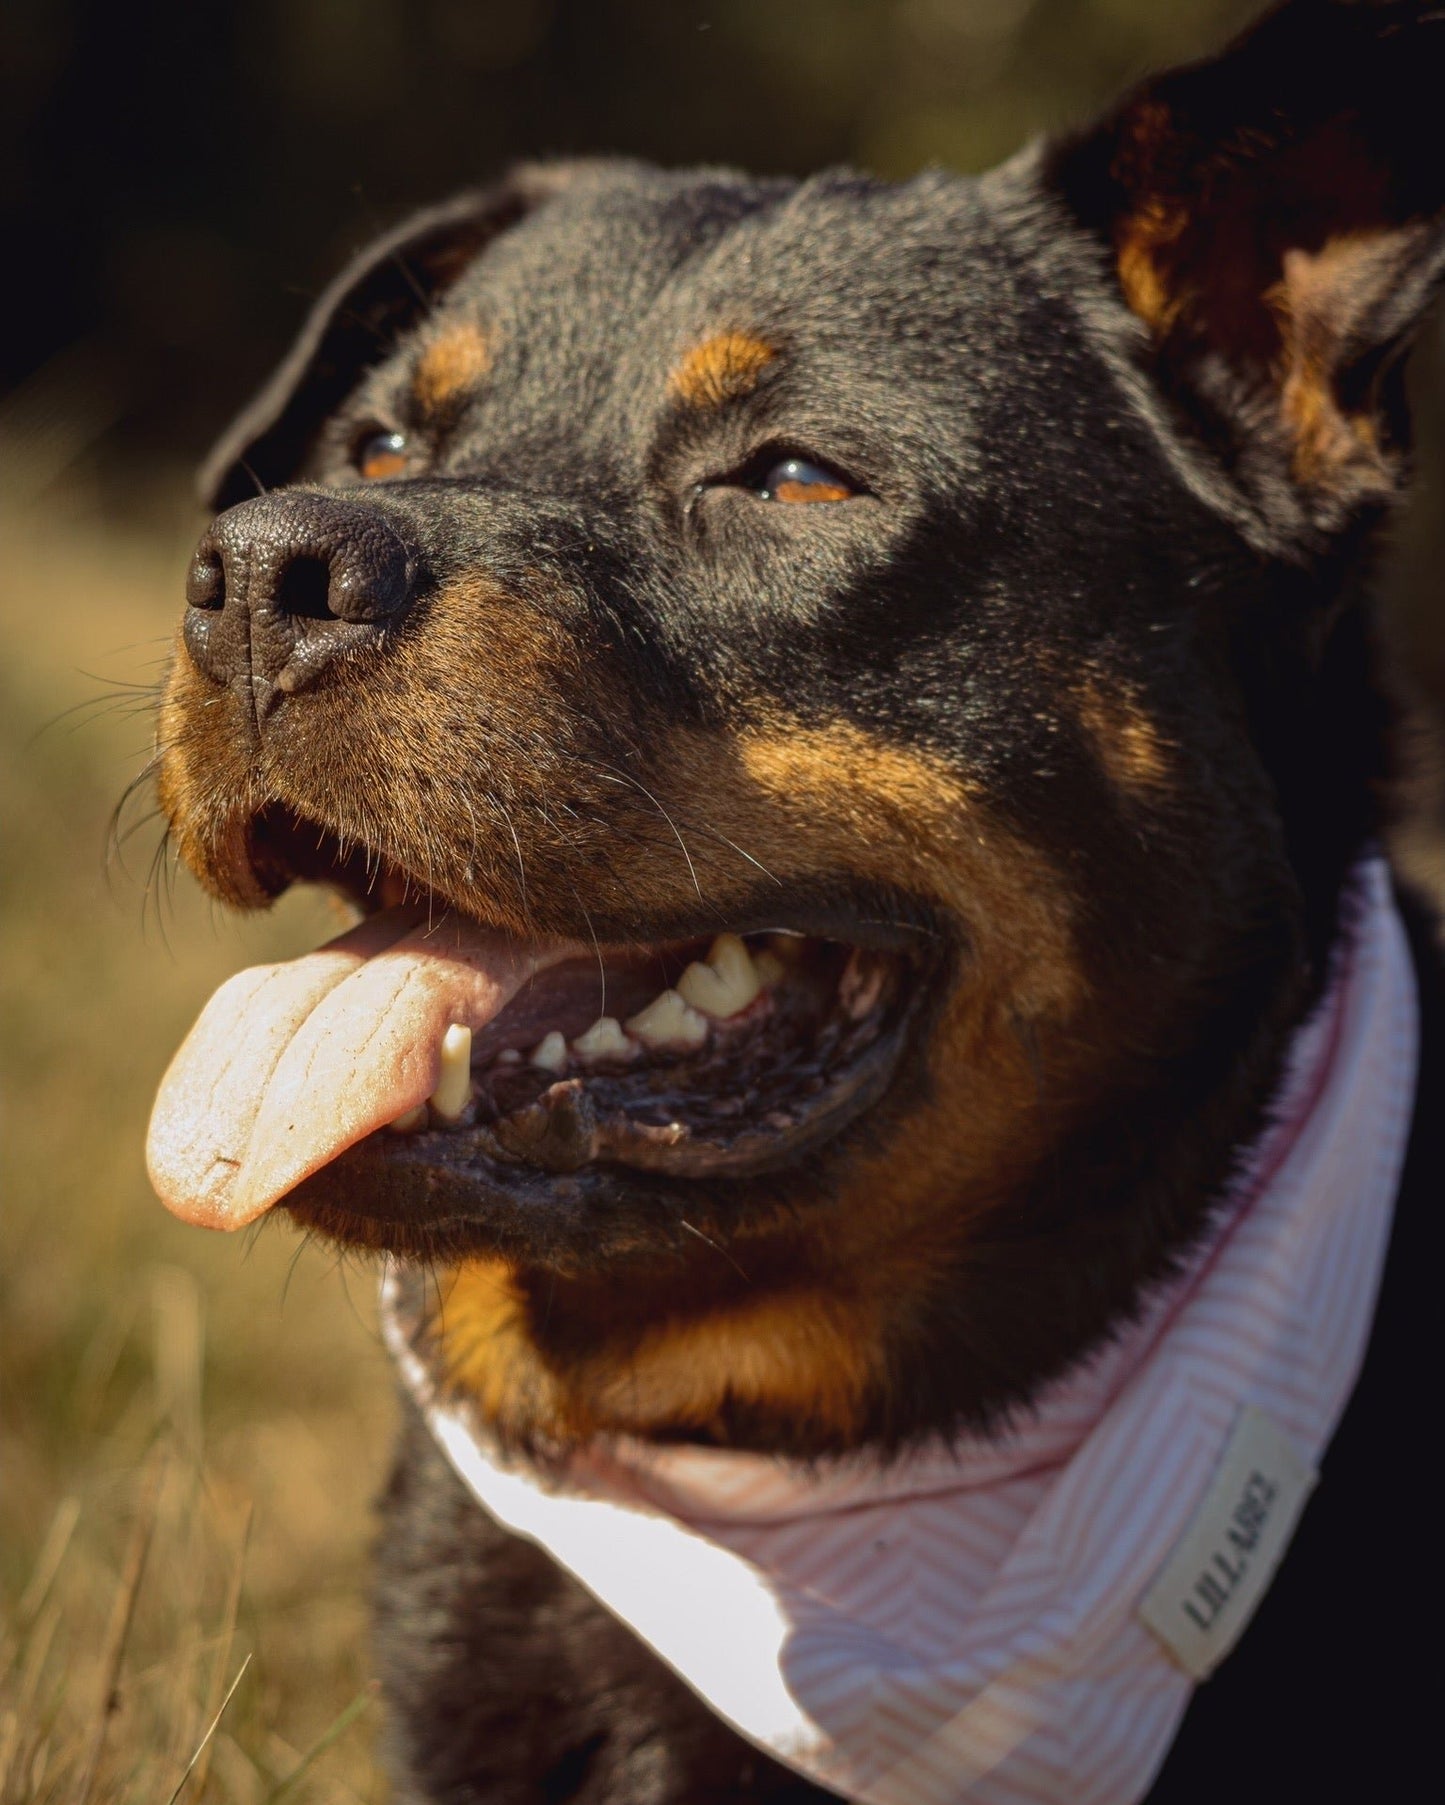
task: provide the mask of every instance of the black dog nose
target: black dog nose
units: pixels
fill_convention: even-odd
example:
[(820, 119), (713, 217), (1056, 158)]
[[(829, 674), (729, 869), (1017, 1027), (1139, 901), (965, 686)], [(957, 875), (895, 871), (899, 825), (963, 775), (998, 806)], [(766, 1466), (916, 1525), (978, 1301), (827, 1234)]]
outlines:
[(188, 575), (184, 642), (194, 663), (216, 682), (248, 690), (258, 724), (282, 697), (304, 688), (342, 653), (375, 642), (410, 603), (416, 565), (400, 535), (380, 513), (362, 503), (326, 493), (283, 491), (240, 503), (219, 516), (197, 546)]

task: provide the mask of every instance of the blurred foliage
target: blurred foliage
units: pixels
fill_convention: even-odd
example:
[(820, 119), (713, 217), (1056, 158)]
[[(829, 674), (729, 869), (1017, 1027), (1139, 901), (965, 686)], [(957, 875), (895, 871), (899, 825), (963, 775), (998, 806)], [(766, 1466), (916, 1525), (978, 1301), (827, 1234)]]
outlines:
[(0, 373), (14, 383), (78, 342), (115, 397), (101, 452), (116, 475), (159, 451), (192, 457), (284, 345), (308, 295), (381, 221), (529, 155), (616, 151), (673, 163), (714, 161), (794, 174), (843, 160), (901, 175), (931, 161), (970, 170), (1000, 159), (1036, 130), (1077, 120), (1140, 71), (1214, 45), (1254, 10), (1240, 0), (850, 0), (229, 0), (221, 5), (182, 0), (4, 0), (0, 64), (0, 129), (16, 139), (0, 160), (0, 199), (14, 271)]

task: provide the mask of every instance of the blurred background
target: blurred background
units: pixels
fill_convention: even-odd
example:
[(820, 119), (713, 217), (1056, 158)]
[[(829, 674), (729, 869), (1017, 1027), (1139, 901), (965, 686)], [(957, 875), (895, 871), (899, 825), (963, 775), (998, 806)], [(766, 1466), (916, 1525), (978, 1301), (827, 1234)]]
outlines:
[[(183, 1229), (148, 1194), (140, 1155), (149, 1100), (165, 1062), (214, 984), (238, 966), (313, 946), (329, 926), (316, 901), (290, 897), (265, 919), (225, 919), (166, 865), (144, 791), (113, 814), (149, 748), (148, 714), (199, 519), (189, 469), (284, 345), (326, 277), (385, 222), (524, 155), (602, 151), (796, 174), (843, 160), (901, 177), (932, 161), (971, 171), (1005, 156), (1032, 133), (1079, 120), (1143, 70), (1213, 46), (1255, 10), (1237, 0), (566, 0), (2, 0), (0, 16), (0, 203), (10, 277), (0, 355), (0, 1066), (0, 1801), (380, 1800), (363, 1597), (369, 1502), (383, 1474), (392, 1400), (373, 1325), (373, 1277), (272, 1228), (242, 1243)], [(1391, 576), (1392, 618), (1413, 676), (1445, 695), (1445, 638), (1438, 629), (1443, 361), (1434, 332), (1415, 369), (1427, 471)]]

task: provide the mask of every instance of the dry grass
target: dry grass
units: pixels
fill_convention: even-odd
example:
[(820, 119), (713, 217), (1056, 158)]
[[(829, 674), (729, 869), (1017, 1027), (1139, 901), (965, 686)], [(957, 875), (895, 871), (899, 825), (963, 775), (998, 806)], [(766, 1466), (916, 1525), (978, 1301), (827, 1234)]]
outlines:
[[(126, 845), (125, 869), (105, 866), (106, 819), (149, 744), (144, 695), (97, 682), (151, 683), (175, 614), (192, 518), (178, 501), (173, 532), (103, 525), (81, 498), (50, 494), (19, 519), (7, 507), (0, 577), (0, 820), (0, 1174), (0, 1802), (160, 1801), (379, 1800), (385, 1793), (369, 1758), (374, 1723), (363, 1593), (370, 1499), (383, 1472), (390, 1417), (389, 1377), (372, 1325), (371, 1281), (272, 1227), (250, 1241), (208, 1236), (172, 1221), (149, 1194), (140, 1157), (148, 1105), (162, 1067), (212, 986), (237, 965), (316, 943), (321, 905), (297, 898), (260, 922), (227, 923), (184, 881), (147, 880), (156, 827), (142, 827)], [(9, 495), (26, 471), (12, 448), (0, 462)]]

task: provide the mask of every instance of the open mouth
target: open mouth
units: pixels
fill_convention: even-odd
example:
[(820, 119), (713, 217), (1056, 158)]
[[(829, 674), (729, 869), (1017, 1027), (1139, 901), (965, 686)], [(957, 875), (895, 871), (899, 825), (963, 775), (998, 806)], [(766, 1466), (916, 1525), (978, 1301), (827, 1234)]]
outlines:
[(782, 917), (616, 945), (518, 937), (464, 917), (402, 874), (309, 823), (268, 811), (252, 829), (253, 863), (268, 889), (299, 880), (328, 883), (360, 905), (357, 928), (302, 960), (240, 974), (214, 997), (164, 1079), (148, 1144), (152, 1176), (164, 1201), (186, 1219), (229, 1229), (279, 1204), (347, 1240), (435, 1247), (439, 1222), (580, 1199), (634, 1175), (662, 1182), (739, 1178), (788, 1166), (819, 1147), (881, 1097), (892, 1078), (923, 988), (913, 950), (863, 927), (855, 940)]

